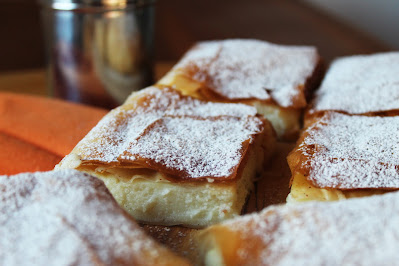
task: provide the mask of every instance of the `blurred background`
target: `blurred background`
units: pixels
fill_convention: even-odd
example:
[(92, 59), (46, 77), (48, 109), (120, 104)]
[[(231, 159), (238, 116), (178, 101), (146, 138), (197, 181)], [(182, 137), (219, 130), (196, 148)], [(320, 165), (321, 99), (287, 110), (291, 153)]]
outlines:
[[(190, 1), (176, 0), (159, 0), (156, 4), (155, 61), (176, 61), (195, 41), (210, 39), (235, 38), (256, 38), (284, 44), (305, 44), (314, 45), (318, 47), (323, 57), (328, 61), (337, 56), (362, 53), (370, 53), (395, 49), (399, 50), (399, 2), (392, 0), (383, 0), (379, 1), (371, 0), (337, 0), (333, 1), (323, 0), (285, 1), (251, 0), (246, 1), (232, 0), (194, 0)], [(40, 8), (35, 0), (0, 0), (0, 73), (18, 70), (44, 68), (44, 40), (40, 16)]]

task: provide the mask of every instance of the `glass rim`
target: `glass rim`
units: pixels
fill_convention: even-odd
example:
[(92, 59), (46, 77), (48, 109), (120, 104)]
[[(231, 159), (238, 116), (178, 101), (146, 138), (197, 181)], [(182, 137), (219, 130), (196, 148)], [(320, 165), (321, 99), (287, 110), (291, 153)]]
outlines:
[(129, 7), (142, 7), (154, 4), (157, 0), (39, 0), (38, 2), (43, 6), (51, 9), (60, 10), (70, 10), (93, 9), (101, 9), (106, 10), (123, 9)]

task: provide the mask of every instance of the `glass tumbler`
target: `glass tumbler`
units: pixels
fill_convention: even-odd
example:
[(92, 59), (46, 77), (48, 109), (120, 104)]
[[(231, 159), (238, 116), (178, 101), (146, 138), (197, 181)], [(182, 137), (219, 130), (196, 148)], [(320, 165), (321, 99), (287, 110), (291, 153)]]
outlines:
[(41, 0), (46, 50), (49, 94), (58, 98), (108, 108), (112, 108), (122, 103), (132, 91), (139, 90), (152, 83), (153, 54), (154, 1), (124, 0)]

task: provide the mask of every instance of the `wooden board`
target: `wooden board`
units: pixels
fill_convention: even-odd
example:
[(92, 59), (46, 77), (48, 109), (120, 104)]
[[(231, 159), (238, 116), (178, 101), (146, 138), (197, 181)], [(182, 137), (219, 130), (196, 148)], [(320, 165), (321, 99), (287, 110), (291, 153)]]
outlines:
[[(295, 144), (281, 142), (278, 143), (276, 151), (266, 170), (260, 179), (255, 184), (254, 190), (250, 195), (244, 208), (243, 213), (245, 214), (259, 211), (268, 206), (274, 204), (284, 204), (289, 191), (289, 183), (291, 175), (286, 159), (289, 152), (294, 148)], [(164, 226), (142, 225), (149, 235), (153, 237), (161, 243), (169, 247), (178, 254), (187, 258), (196, 265), (200, 265), (198, 250), (196, 240), (195, 242), (196, 234), (201, 230), (188, 228), (177, 226), (171, 226), (173, 227)]]

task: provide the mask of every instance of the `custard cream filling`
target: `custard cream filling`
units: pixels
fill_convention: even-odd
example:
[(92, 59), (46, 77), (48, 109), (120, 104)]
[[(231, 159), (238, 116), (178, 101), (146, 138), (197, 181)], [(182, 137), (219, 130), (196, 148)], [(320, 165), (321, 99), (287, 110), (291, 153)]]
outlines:
[(383, 194), (391, 190), (373, 189), (344, 190), (328, 188), (319, 188), (314, 186), (303, 174), (299, 173), (295, 173), (292, 180), (291, 190), (287, 198), (287, 203), (295, 203), (307, 201), (333, 201), (346, 199), (350, 198), (371, 196), (374, 195)]

